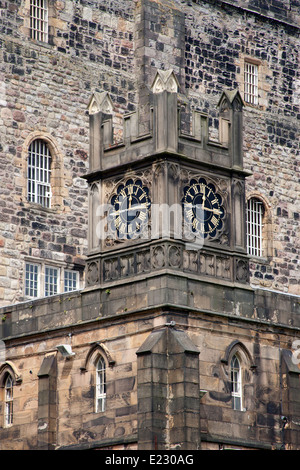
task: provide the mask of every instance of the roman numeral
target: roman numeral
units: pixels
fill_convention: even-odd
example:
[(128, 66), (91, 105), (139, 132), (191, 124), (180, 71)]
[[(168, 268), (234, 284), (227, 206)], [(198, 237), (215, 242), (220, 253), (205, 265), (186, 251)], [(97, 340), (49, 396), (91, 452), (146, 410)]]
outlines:
[(211, 219), (211, 223), (212, 222), (214, 226), (217, 226), (219, 221), (214, 215)]

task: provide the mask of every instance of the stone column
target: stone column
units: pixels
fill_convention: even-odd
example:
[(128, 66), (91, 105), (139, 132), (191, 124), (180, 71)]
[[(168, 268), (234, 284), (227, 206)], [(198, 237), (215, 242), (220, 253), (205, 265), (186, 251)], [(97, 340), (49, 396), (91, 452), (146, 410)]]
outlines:
[(138, 388), (138, 445), (140, 450), (166, 450), (170, 449), (195, 450), (200, 449), (200, 397), (199, 374), (199, 352), (186, 333), (171, 327), (166, 327), (152, 332), (137, 352), (138, 360), (138, 370), (137, 374)]
[(57, 413), (57, 365), (56, 352), (45, 356), (38, 374), (39, 381), (38, 394), (38, 432), (37, 434), (38, 450), (53, 450), (56, 445)]

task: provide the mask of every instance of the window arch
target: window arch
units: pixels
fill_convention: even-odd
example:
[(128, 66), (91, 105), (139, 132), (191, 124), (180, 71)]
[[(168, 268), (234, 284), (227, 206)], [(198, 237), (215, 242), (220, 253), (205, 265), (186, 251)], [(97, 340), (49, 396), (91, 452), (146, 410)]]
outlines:
[(66, 177), (63, 166), (63, 157), (55, 140), (50, 133), (35, 131), (28, 135), (23, 144), (22, 150), (23, 168), (23, 174), (27, 184), (23, 186), (23, 200), (30, 204), (35, 203), (44, 208), (51, 209), (58, 209), (63, 207), (63, 195), (64, 185), (66, 181)]
[(228, 395), (228, 403), (230, 403), (233, 410), (243, 411), (251, 409), (254, 405), (253, 399), (255, 395), (254, 390), (255, 385), (254, 380), (254, 375), (256, 371), (256, 366), (249, 351), (243, 343), (238, 340), (234, 340), (226, 349), (224, 357), (221, 360), (223, 373), (224, 373), (225, 388)]
[(1, 400), (3, 404), (1, 412), (1, 419), (3, 427), (9, 427), (13, 425), (14, 417), (14, 396), (15, 386), (22, 384), (22, 377), (13, 362), (9, 361), (4, 361), (0, 366), (0, 382)]
[(112, 357), (107, 347), (101, 342), (91, 343), (90, 348), (80, 369), (82, 373), (89, 373), (90, 377), (94, 387), (94, 394), (93, 398), (94, 402), (93, 410), (97, 413), (104, 412), (107, 407), (107, 395), (113, 393), (114, 382), (111, 370), (115, 366), (115, 361)]
[(97, 412), (101, 412), (105, 411), (106, 405), (106, 364), (104, 359), (101, 355), (97, 361), (96, 368), (96, 379), (95, 384), (96, 382), (95, 399), (95, 411)]

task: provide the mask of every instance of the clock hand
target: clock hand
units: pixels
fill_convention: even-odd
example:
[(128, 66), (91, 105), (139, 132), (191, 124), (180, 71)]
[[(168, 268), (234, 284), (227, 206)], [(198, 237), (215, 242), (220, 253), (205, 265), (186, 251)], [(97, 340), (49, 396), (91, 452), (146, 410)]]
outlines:
[(214, 214), (221, 215), (221, 211), (219, 209), (209, 208), (205, 208), (206, 211), (213, 212)]
[[(149, 204), (143, 204), (139, 205), (134, 205), (132, 206), (132, 210), (136, 210), (136, 211), (141, 209), (145, 209), (147, 208)], [(113, 216), (117, 215), (121, 215), (120, 214), (128, 211), (129, 209), (129, 208), (127, 209), (121, 209), (114, 212), (112, 212), (109, 214)]]

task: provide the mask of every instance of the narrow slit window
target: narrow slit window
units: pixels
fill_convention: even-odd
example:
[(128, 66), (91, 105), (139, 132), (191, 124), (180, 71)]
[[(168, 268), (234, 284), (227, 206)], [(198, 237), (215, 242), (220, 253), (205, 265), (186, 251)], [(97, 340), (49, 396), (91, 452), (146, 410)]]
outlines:
[(34, 202), (40, 204), (44, 207), (49, 208), (51, 207), (51, 186), (50, 182), (51, 174), (51, 154), (48, 146), (46, 142), (40, 139), (38, 139), (33, 141), (29, 147), (28, 156), (28, 173), (27, 198), (29, 202)]
[(102, 357), (98, 360), (96, 370), (96, 412), (101, 412), (105, 411), (106, 403), (106, 367), (104, 359)]
[(48, 9), (47, 0), (30, 0), (30, 34), (32, 39), (43, 42), (48, 42)]
[(250, 198), (247, 204), (247, 248), (248, 254), (254, 256), (261, 257), (263, 253), (263, 221), (264, 207), (262, 202), (255, 198)]
[(255, 105), (259, 104), (258, 103), (258, 65), (247, 62), (245, 62), (244, 73), (244, 98), (246, 102)]
[(4, 420), (5, 424), (5, 427), (10, 427), (13, 423), (13, 382), (12, 378), (9, 374), (5, 382), (5, 410), (4, 414), (5, 414)]
[(234, 410), (242, 410), (242, 387), (241, 372), (241, 368), (240, 363), (236, 355), (235, 354), (232, 358), (231, 363), (231, 374), (232, 396), (232, 405)]

